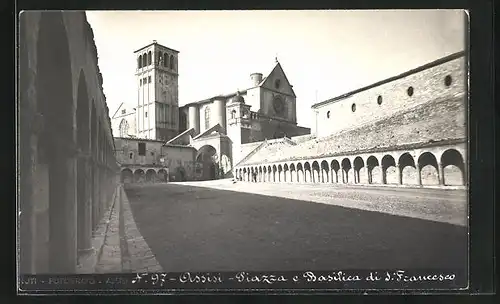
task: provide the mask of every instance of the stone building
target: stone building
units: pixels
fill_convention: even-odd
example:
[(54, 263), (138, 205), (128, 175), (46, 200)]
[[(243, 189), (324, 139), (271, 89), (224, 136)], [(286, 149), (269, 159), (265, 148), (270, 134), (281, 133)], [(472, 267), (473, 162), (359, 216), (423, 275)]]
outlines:
[(117, 160), (121, 165), (121, 181), (125, 183), (156, 182), (196, 180), (202, 179), (201, 164), (196, 165), (195, 161), (197, 152), (195, 148), (185, 145), (177, 145), (167, 144), (163, 141), (148, 139), (126, 138), (115, 138), (116, 154)]
[(178, 94), (178, 82), (179, 52), (159, 44), (155, 41), (135, 52), (137, 57), (136, 75), (138, 95), (137, 104), (135, 108), (122, 104), (112, 118), (115, 137), (134, 137), (144, 139), (160, 140), (171, 145), (185, 145), (193, 147), (198, 151), (193, 162), (201, 163), (202, 170), (201, 179), (209, 179), (232, 176), (233, 172), (232, 167), (248, 153), (254, 145), (266, 139), (287, 138), (309, 134), (311, 129), (298, 126), (296, 116), (296, 95), (280, 64), (276, 59), (276, 64), (266, 78), (260, 73), (250, 74), (248, 88), (225, 95), (215, 96), (179, 107)]
[(374, 84), (313, 105), (312, 110), (314, 124), (311, 136), (266, 141), (256, 146), (235, 167), (236, 178), (249, 182), (256, 174), (258, 182), (326, 183), (394, 185), (433, 186), (466, 186), (467, 176), (467, 57), (465, 52), (459, 52)]
[(99, 70), (97, 53), (92, 30), (83, 12), (24, 12), (20, 14), (19, 57), (19, 122), (18, 175), (19, 193), (18, 200), (19, 222), (19, 271), (23, 274), (92, 272), (97, 260), (99, 245), (103, 241), (102, 230), (105, 213), (112, 203), (119, 180), (119, 167), (115, 159), (113, 138), (108, 110), (102, 88), (103, 80)]

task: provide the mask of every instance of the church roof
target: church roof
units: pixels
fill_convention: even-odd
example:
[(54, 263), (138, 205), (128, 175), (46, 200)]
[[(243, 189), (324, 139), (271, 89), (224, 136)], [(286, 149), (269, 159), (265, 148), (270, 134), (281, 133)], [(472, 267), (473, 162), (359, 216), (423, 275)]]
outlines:
[(151, 46), (151, 45), (155, 45), (160, 47), (171, 51), (177, 53), (179, 53), (180, 52), (171, 48), (169, 48), (156, 42), (155, 40), (154, 42), (147, 45), (135, 51), (134, 53), (136, 53)]
[[(256, 86), (250, 87), (244, 90), (240, 90), (233, 92), (229, 94), (213, 96), (213, 97), (202, 100), (189, 103), (184, 105), (185, 106), (199, 105), (212, 102), (215, 100), (220, 99), (228, 99), (233, 97), (237, 95), (238, 93), (243, 94), (247, 93), (247, 91), (254, 88), (263, 86), (270, 77), (269, 76), (273, 74), (277, 70), (279, 69), (284, 76), (286, 82), (290, 84), (285, 74), (281, 65), (277, 60), (276, 64), (269, 74), (265, 77), (263, 77), (262, 81)], [(292, 87), (291, 89), (292, 93), (295, 98), (296, 96), (294, 92)]]

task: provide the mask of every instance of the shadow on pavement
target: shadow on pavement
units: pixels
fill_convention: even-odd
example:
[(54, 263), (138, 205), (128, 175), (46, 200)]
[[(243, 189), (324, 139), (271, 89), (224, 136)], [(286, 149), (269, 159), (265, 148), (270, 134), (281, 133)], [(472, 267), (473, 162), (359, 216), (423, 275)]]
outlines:
[(159, 184), (153, 185), (127, 185), (125, 188), (137, 226), (165, 271), (263, 271), (369, 269), (391, 268), (406, 269), (465, 269), (467, 264), (467, 228), (453, 225), (336, 206), (283, 198), (185, 185)]

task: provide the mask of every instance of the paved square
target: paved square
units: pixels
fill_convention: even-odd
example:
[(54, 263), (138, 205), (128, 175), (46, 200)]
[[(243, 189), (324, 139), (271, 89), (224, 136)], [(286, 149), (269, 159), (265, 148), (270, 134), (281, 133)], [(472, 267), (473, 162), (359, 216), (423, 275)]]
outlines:
[[(183, 184), (127, 185), (126, 191), (137, 226), (164, 271), (255, 271), (304, 270), (398, 268), (466, 268), (467, 244), (467, 228), (463, 226), (338, 206), (288, 198), (242, 192), (238, 187), (250, 189), (258, 188), (279, 187), (279, 192), (304, 193), (315, 186), (237, 184), (233, 186), (226, 180), (224, 187), (239, 191), (216, 189), (214, 184), (203, 187), (193, 186), (201, 183)], [(465, 210), (465, 194), (434, 190), (435, 194), (427, 193), (425, 199), (409, 192), (388, 189), (366, 190), (331, 187), (328, 191), (332, 202), (340, 200), (347, 201), (355, 196), (357, 201), (370, 200), (379, 204), (390, 204), (394, 206), (415, 205), (420, 201), (425, 206), (435, 204), (438, 210), (443, 205), (464, 205), (449, 212), (459, 217), (459, 210)]]

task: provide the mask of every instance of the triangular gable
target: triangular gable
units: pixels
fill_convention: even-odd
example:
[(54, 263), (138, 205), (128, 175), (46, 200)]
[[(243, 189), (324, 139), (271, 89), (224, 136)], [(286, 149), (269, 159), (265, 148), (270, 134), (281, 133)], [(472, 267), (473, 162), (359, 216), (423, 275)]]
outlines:
[(125, 104), (122, 102), (117, 109), (113, 115), (112, 118), (116, 118), (116, 115), (123, 106)]
[(212, 127), (208, 129), (202, 133), (193, 138), (195, 140), (208, 135), (215, 131), (216, 132), (223, 134), (225, 133), (225, 131), (223, 127), (219, 124), (217, 124)]
[[(123, 115), (127, 115), (131, 113), (134, 113), (136, 109), (129, 104), (122, 102), (119, 106), (117, 110), (115, 112), (112, 117), (113, 118), (121, 117)], [(122, 110), (125, 109), (126, 111), (126, 113), (125, 114), (121, 114), (121, 110)]]
[[(279, 62), (278, 62), (271, 72), (259, 85), (259, 86), (271, 89), (272, 90), (276, 90), (285, 94), (291, 95), (296, 97), (295, 93), (282, 68)], [(277, 79), (281, 81), (280, 86), (277, 90), (274, 84)]]
[[(176, 144), (176, 141), (178, 141), (182, 139), (187, 136), (193, 136), (195, 129), (193, 128), (189, 128), (191, 129), (186, 130), (173, 138), (171, 140), (167, 141), (167, 144)], [(182, 144), (182, 143), (183, 142), (179, 143)]]

